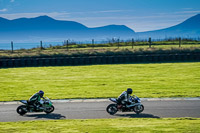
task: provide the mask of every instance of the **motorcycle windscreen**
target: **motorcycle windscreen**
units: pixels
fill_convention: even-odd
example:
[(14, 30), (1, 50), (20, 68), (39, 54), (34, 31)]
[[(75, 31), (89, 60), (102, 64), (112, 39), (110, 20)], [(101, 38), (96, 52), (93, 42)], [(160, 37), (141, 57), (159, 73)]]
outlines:
[(116, 102), (118, 101), (114, 98), (110, 98), (111, 101)]
[(26, 100), (22, 100), (19, 102), (26, 104), (27, 104), (27, 101)]

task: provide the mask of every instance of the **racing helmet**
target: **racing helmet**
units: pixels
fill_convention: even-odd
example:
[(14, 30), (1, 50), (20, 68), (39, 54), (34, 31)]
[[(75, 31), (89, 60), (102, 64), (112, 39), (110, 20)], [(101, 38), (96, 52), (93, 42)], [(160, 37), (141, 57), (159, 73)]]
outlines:
[(132, 94), (132, 89), (130, 88), (128, 88), (127, 91), (128, 94)]
[(42, 98), (44, 94), (44, 93), (41, 89), (38, 93)]

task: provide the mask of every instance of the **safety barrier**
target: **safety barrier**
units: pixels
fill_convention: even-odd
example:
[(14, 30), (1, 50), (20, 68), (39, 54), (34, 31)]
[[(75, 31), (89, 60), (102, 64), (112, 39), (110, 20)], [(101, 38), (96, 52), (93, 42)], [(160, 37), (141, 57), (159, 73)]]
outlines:
[(35, 58), (25, 58), (5, 59), (0, 59), (0, 68), (19, 67), (29, 67), (48, 66), (63, 66), (80, 65), (84, 65), (103, 64), (111, 64), (130, 63), (151, 63), (170, 62), (179, 62), (196, 61), (200, 61), (200, 53), (185, 53), (181, 54), (158, 54), (138, 55), (125, 55), (105, 56), (97, 56), (77, 57), (53, 57), (39, 58), (41, 57)]

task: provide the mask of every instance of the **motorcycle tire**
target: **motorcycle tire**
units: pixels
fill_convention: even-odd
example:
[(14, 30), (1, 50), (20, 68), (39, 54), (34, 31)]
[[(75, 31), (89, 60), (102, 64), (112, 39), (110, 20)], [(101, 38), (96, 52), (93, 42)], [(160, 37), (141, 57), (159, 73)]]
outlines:
[(20, 105), (22, 106), (19, 106), (16, 110), (18, 114), (23, 115), (27, 113), (26, 108), (28, 108), (24, 105)]
[(52, 104), (49, 110), (47, 110), (43, 111), (47, 114), (52, 113), (54, 110), (54, 106)]
[(113, 115), (118, 111), (117, 106), (116, 104), (111, 104), (107, 106), (106, 111), (111, 115)]
[(139, 105), (135, 106), (134, 105), (133, 111), (137, 114), (139, 114), (144, 110), (144, 106), (142, 105), (140, 105), (140, 109), (138, 106)]

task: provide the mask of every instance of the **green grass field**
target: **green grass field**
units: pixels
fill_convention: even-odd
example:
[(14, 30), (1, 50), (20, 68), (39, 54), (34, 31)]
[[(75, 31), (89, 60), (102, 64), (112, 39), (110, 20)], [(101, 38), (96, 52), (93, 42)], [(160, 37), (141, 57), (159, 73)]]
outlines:
[(149, 118), (131, 118), (129, 119), (101, 119), (79, 120), (58, 120), (40, 121), (36, 121), (14, 122), (0, 122), (0, 133), (14, 133), (12, 132), (19, 133), (24, 132), (35, 133), (40, 132), (45, 133), (49, 132), (54, 133), (62, 133), (66, 132), (75, 133), (116, 133), (118, 132), (123, 133), (158, 133), (162, 132), (181, 133), (189, 133), (187, 132), (195, 133), (199, 133), (200, 131), (200, 119), (198, 118), (153, 118), (155, 119)]
[(0, 101), (9, 101), (27, 99), (34, 93), (40, 90), (44, 90), (46, 96), (52, 99), (82, 98), (101, 98), (116, 97), (123, 91), (130, 86), (133, 90), (133, 93), (140, 97), (200, 97), (200, 63), (198, 62), (196, 63), (172, 63), (150, 64), (130, 64), (108, 65), (100, 65), (78, 66), (52, 67), (36, 67), (18, 68), (14, 68), (0, 69)]

